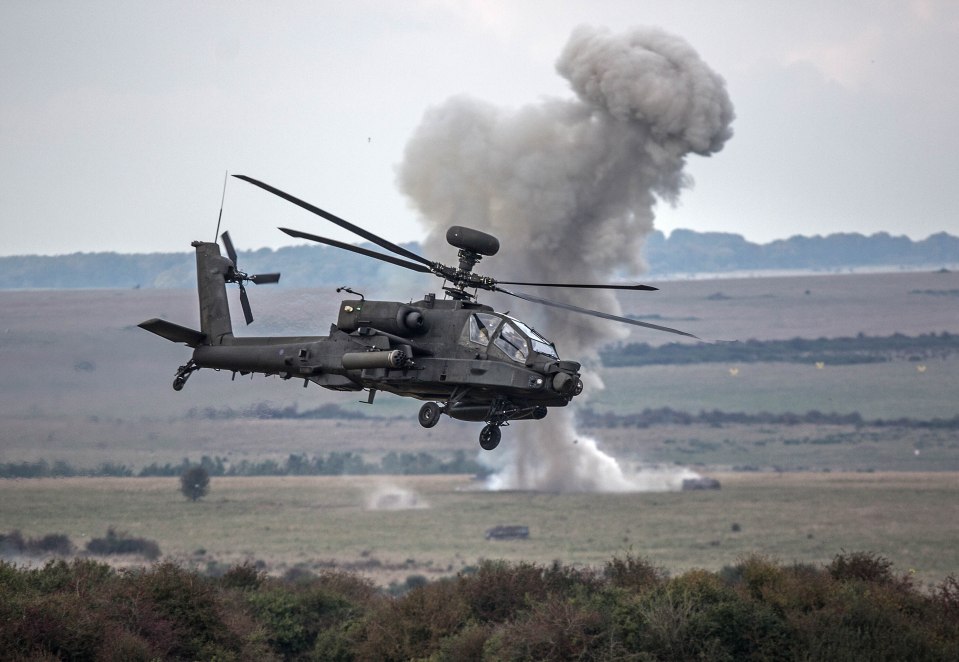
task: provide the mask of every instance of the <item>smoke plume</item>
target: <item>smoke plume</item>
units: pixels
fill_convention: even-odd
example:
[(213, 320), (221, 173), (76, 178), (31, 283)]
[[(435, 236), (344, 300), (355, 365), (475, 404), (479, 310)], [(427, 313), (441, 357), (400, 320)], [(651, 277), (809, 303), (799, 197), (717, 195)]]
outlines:
[[(688, 154), (708, 155), (720, 150), (731, 134), (733, 110), (723, 82), (684, 40), (656, 29), (636, 29), (620, 34), (583, 26), (573, 33), (556, 64), (557, 72), (568, 80), (576, 98), (545, 100), (516, 109), (505, 109), (465, 96), (454, 97), (427, 112), (408, 144), (398, 174), (401, 189), (409, 196), (428, 228), (427, 254), (440, 256), (450, 251), (443, 238), (449, 225), (464, 225), (498, 236), (502, 247), (487, 271), (499, 279), (604, 282), (616, 274), (641, 272), (640, 248), (652, 228), (657, 198), (672, 203), (691, 182), (682, 171)], [(504, 435), (504, 444), (512, 447), (510, 462), (495, 478), (499, 487), (564, 491), (623, 491), (634, 485), (615, 460), (575, 431), (571, 412), (553, 409), (544, 421), (513, 425), (521, 440)], [(595, 367), (598, 349), (625, 333), (616, 323), (512, 300), (507, 305), (554, 340), (561, 356)], [(621, 311), (613, 293), (593, 290), (543, 290), (539, 295), (617, 314)], [(586, 389), (602, 387), (596, 375), (586, 380)]]

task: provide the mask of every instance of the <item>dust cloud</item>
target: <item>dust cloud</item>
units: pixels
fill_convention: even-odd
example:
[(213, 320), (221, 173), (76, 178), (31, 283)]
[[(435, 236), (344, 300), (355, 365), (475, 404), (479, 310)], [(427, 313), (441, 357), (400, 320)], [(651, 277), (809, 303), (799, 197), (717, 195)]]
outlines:
[(366, 496), (366, 510), (399, 510), (426, 509), (430, 507), (429, 503), (412, 490), (387, 482), (378, 482), (371, 486)]
[[(684, 40), (657, 29), (637, 28), (618, 34), (586, 26), (575, 29), (556, 63), (556, 71), (568, 80), (576, 98), (544, 100), (518, 108), (501, 108), (467, 96), (457, 96), (429, 110), (408, 143), (397, 179), (429, 230), (426, 246), (428, 256), (447, 253), (444, 236), (449, 225), (464, 225), (493, 234), (501, 240), (500, 254), (490, 259), (489, 272), (499, 279), (601, 282), (643, 271), (639, 252), (653, 225), (656, 200), (674, 203), (691, 181), (683, 171), (689, 153), (707, 156), (720, 150), (730, 137), (734, 112), (723, 82)], [(493, 478), (491, 486), (500, 489), (545, 489), (553, 491), (641, 491), (646, 484), (576, 430), (572, 412), (552, 409), (546, 420), (509, 427), (519, 439), (504, 435), (513, 452), (501, 451), (510, 460)], [(603, 386), (596, 372), (598, 348), (625, 335), (625, 328), (602, 319), (511, 301), (508, 306), (555, 341), (561, 356), (584, 363), (586, 390)], [(621, 315), (616, 297), (602, 290), (539, 290), (538, 295)]]

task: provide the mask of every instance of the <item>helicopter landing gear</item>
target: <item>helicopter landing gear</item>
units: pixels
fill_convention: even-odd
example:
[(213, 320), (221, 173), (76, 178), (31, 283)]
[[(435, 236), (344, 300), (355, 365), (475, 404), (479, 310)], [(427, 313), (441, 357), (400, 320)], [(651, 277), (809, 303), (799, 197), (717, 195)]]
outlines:
[(184, 365), (178, 367), (172, 386), (175, 391), (181, 391), (185, 385), (190, 375), (200, 367), (191, 359)]
[(490, 451), (495, 449), (500, 442), (502, 434), (499, 426), (491, 423), (485, 426), (480, 433), (479, 440), (480, 446), (485, 450)]
[(426, 402), (421, 408), (418, 415), (419, 423), (425, 428), (431, 428), (436, 425), (442, 412), (442, 408), (436, 402)]

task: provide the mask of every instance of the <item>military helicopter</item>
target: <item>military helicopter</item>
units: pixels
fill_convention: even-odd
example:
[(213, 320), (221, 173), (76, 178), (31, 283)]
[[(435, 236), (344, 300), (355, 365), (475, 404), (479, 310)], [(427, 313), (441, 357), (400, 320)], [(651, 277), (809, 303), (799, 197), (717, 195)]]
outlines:
[(478, 290), (498, 292), (531, 302), (614, 321), (695, 338), (691, 333), (559, 302), (506, 288), (502, 285), (651, 291), (659, 289), (648, 285), (521, 282), (499, 280), (473, 272), (476, 263), (499, 252), (499, 240), (484, 232), (460, 226), (450, 227), (445, 238), (458, 252), (458, 267), (432, 261), (263, 182), (243, 175), (233, 175), (323, 218), (392, 253), (386, 254), (297, 230), (278, 228), (288, 235), (340, 248), (417, 272), (433, 274), (443, 279), (444, 299), (431, 292), (416, 302), (373, 301), (347, 287), (337, 288), (359, 297), (343, 300), (329, 335), (301, 337), (237, 337), (233, 332), (225, 284), (237, 283), (246, 324), (254, 319), (244, 283), (266, 284), (279, 282), (280, 273), (248, 274), (238, 269), (238, 256), (228, 231), (220, 235), (228, 256), (222, 256), (217, 243), (194, 241), (200, 314), (200, 331), (154, 317), (138, 326), (161, 337), (193, 348), (193, 356), (176, 371), (172, 388), (182, 390), (191, 374), (202, 368), (246, 374), (259, 373), (316, 384), (335, 391), (366, 391), (371, 405), (378, 390), (426, 401), (417, 416), (422, 427), (433, 428), (443, 414), (458, 420), (485, 422), (478, 440), (484, 450), (494, 450), (501, 441), (501, 428), (511, 421), (543, 419), (551, 407), (563, 407), (583, 391), (579, 362), (561, 359), (554, 344), (530, 325), (476, 301)]

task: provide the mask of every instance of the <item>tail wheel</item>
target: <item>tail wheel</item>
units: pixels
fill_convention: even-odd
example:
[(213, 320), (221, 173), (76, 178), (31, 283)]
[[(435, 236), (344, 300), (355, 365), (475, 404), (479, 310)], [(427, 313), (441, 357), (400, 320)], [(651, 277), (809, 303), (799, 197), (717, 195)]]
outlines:
[(199, 369), (199, 368), (192, 358), (186, 364), (178, 367), (173, 383), (173, 389), (176, 391), (181, 391), (185, 385), (188, 379), (193, 372)]
[(490, 451), (495, 449), (500, 442), (502, 433), (500, 428), (493, 424), (487, 424), (482, 430), (479, 437), (480, 446), (485, 450)]
[(435, 402), (428, 402), (421, 407), (418, 416), (418, 420), (422, 427), (427, 428), (433, 428), (438, 422), (443, 409)]

